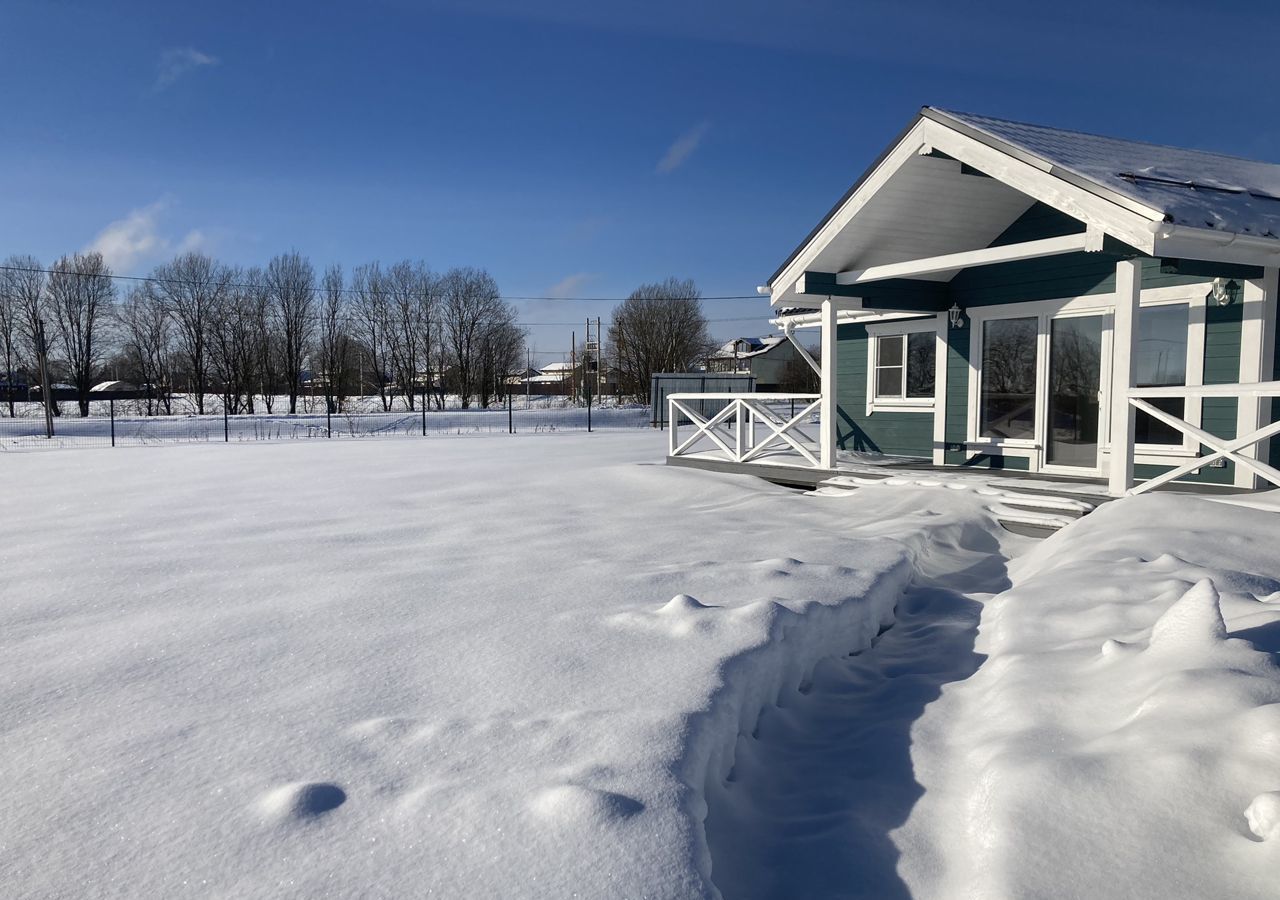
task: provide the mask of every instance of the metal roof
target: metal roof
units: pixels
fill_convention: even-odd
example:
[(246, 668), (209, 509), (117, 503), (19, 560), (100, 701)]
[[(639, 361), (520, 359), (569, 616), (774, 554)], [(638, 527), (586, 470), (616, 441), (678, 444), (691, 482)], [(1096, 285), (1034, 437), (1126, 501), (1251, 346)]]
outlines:
[(1158, 145), (1000, 119), (981, 115), (928, 108), (922, 114), (943, 124), (968, 126), (967, 133), (1002, 150), (1017, 149), (1053, 166), (1052, 174), (1070, 174), (1162, 214), (1166, 222), (1253, 236), (1280, 237), (1280, 165), (1205, 151)]

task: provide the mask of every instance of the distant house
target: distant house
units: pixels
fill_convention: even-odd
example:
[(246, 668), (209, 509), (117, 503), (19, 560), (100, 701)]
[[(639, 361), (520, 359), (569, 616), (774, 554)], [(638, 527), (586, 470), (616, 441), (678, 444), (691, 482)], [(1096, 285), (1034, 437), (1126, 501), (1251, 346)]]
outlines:
[(550, 363), (538, 370), (538, 375), (550, 378), (557, 378), (562, 381), (570, 378), (575, 370), (575, 366), (572, 363), (565, 361), (556, 362)]
[(710, 373), (741, 373), (754, 375), (756, 381), (756, 390), (763, 392), (777, 391), (783, 383), (788, 365), (799, 358), (794, 345), (783, 334), (761, 337), (743, 337), (727, 342), (709, 356), (706, 362), (706, 371)]

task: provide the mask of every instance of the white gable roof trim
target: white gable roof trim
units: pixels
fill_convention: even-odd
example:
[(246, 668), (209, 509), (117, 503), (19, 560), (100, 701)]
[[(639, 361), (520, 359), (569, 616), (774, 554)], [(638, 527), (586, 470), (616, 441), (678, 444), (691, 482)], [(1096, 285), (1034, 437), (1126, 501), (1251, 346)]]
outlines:
[[(788, 296), (800, 278), (900, 169), (914, 158), (934, 150), (1066, 214), (1149, 255), (1274, 266), (1280, 259), (1280, 166), (1195, 151), (1186, 151), (925, 108), (769, 280), (772, 304), (796, 302)], [(1221, 161), (1217, 182), (1208, 167)], [(1205, 227), (1190, 224), (1204, 215)], [(1047, 158), (1046, 153), (1061, 157), (1063, 163)], [(1199, 181), (1191, 177), (1199, 164)], [(1214, 218), (1206, 210), (1218, 210)]]

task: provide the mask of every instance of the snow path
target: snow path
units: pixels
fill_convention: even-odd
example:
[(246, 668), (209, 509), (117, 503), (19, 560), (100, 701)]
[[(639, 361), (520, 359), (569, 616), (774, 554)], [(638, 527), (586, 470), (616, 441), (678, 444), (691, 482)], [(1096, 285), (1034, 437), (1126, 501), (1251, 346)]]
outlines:
[(917, 574), (896, 607), (895, 620), (866, 648), (818, 664), (807, 690), (791, 693), (762, 715), (753, 734), (739, 736), (732, 776), (707, 792), (711, 810), (705, 825), (713, 863), (712, 879), (727, 900), (798, 897), (903, 899), (912, 895), (896, 871), (900, 853), (889, 835), (906, 820), (923, 791), (912, 765), (913, 726), (946, 685), (969, 678), (985, 659), (974, 651), (983, 600), (1008, 586), (1006, 548), (1027, 542), (970, 527), (952, 545), (943, 540), (917, 558)]

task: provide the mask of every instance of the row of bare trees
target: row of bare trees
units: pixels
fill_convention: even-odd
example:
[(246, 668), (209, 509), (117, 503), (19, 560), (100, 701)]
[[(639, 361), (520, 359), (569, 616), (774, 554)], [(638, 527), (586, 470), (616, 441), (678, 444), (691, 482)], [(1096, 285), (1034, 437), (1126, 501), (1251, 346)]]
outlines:
[(463, 267), (436, 274), (421, 263), (406, 261), (385, 267), (376, 262), (358, 267), (348, 280), (340, 266), (329, 266), (319, 277), (308, 259), (293, 251), (275, 257), (263, 268), (235, 268), (199, 253), (187, 253), (156, 267), (147, 278), (127, 281), (123, 293), (99, 253), (73, 254), (46, 269), (30, 256), (9, 257), (0, 268), (0, 377), (13, 416), (14, 382), (44, 383), (38, 373), (41, 354), (48, 358), (53, 378), (74, 385), (81, 415), (88, 415), (91, 387), (110, 370), (146, 389), (146, 413), (171, 414), (173, 393), (187, 393), (197, 413), (205, 414), (208, 395), (219, 395), (229, 412), (254, 412), (256, 402), (272, 413), (276, 398), (284, 395), (293, 414), (304, 388), (323, 395), (331, 411), (340, 411), (346, 398), (374, 389), (386, 411), (399, 399), (410, 411), (428, 395), (441, 408), (448, 394), (460, 395), (464, 408), (477, 399), (484, 406), (505, 392), (507, 378), (524, 356), (525, 333), (517, 324), (515, 310), (501, 299), (494, 279), (484, 270)]

